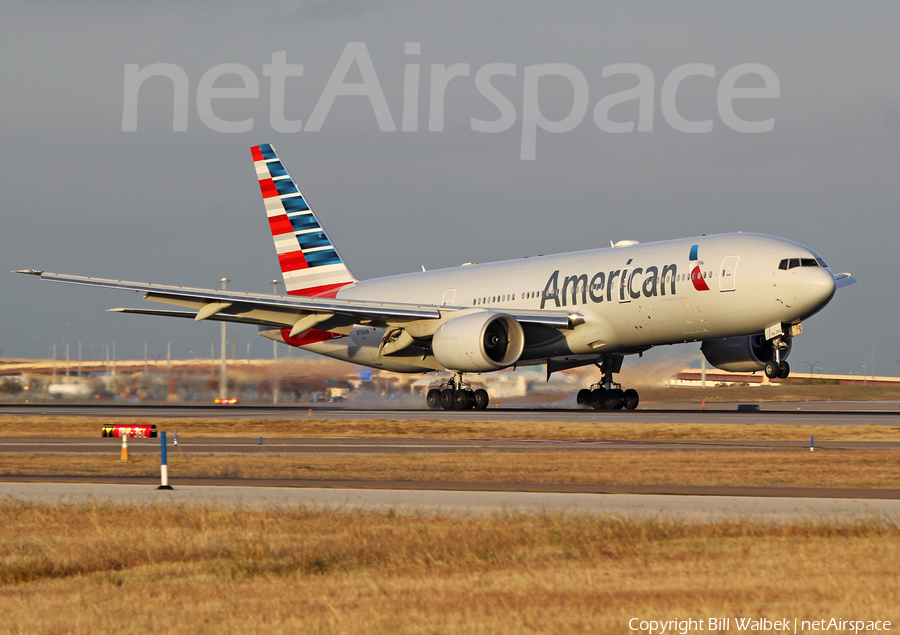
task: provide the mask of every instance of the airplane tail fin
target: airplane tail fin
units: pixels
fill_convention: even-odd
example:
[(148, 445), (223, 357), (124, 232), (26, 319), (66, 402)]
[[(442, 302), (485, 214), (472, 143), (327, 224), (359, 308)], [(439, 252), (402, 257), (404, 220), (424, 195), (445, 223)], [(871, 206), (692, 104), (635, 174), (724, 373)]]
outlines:
[(357, 281), (351, 273), (270, 144), (262, 144), (250, 148), (287, 292), (291, 295), (333, 297), (340, 288)]

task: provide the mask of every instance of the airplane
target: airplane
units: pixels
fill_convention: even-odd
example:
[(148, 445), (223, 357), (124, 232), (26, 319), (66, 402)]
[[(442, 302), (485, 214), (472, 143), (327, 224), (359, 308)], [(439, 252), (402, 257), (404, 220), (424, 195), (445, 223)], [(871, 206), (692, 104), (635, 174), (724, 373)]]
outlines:
[(600, 410), (635, 409), (640, 401), (638, 392), (614, 381), (626, 355), (640, 354), (656, 346), (699, 341), (705, 358), (715, 367), (732, 372), (764, 371), (768, 378), (788, 378), (792, 339), (802, 332), (802, 322), (825, 307), (838, 288), (857, 282), (849, 273), (834, 274), (819, 255), (807, 247), (783, 238), (751, 233), (732, 233), (645, 243), (625, 239), (599, 249), (418, 272), (366, 280), (356, 279), (270, 143), (250, 149), (287, 295), (259, 294), (94, 278), (19, 269), (46, 281), (136, 291), (146, 299), (189, 310), (114, 308), (114, 312), (255, 325), (263, 337), (332, 358), (399, 373), (450, 372), (452, 377), (425, 395), (429, 409), (487, 409), (491, 398), (485, 389), (472, 390), (464, 375), (529, 365), (546, 365), (548, 380), (551, 373), (593, 364), (601, 371), (600, 381), (577, 392), (576, 404)]

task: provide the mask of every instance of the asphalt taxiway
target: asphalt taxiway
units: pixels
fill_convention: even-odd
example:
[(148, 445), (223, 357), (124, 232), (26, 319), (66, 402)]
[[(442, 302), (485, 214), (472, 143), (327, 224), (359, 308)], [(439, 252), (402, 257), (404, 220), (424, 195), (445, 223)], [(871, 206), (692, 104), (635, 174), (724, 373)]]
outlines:
[(389, 489), (260, 487), (179, 485), (172, 490), (157, 490), (151, 485), (94, 483), (22, 483), (0, 482), (0, 494), (8, 500), (52, 505), (88, 503), (211, 505), (222, 505), (257, 510), (283, 506), (414, 515), (431, 514), (458, 514), (477, 516), (509, 513), (522, 514), (561, 513), (603, 515), (633, 518), (659, 518), (696, 522), (752, 520), (773, 523), (804, 522), (840, 522), (863, 519), (894, 523), (900, 521), (900, 499), (884, 499), (724, 496), (534, 492)]
[[(399, 421), (422, 420), (451, 421), (596, 422), (661, 423), (710, 423), (739, 424), (756, 423), (802, 425), (867, 425), (900, 426), (900, 404), (896, 401), (836, 402), (767, 402), (754, 404), (720, 403), (703, 406), (696, 404), (650, 404), (633, 411), (597, 411), (589, 409), (517, 408), (492, 408), (482, 411), (453, 411), (418, 409), (358, 409), (330, 406), (307, 406), (240, 405), (232, 406), (191, 405), (96, 404), (78, 405), (47, 403), (0, 405), (0, 415), (72, 417), (159, 418), (187, 418), (300, 420), (307, 418), (334, 420), (392, 420)], [(737, 410), (739, 406), (759, 407), (759, 411)]]

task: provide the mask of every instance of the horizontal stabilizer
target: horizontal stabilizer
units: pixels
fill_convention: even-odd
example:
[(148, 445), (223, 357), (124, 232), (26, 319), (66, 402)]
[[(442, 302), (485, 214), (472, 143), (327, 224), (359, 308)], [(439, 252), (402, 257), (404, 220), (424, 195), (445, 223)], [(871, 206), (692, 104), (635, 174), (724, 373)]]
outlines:
[[(106, 311), (111, 312), (154, 316), (173, 317), (195, 320), (197, 314), (190, 311), (160, 310), (125, 308), (113, 308)], [(284, 327), (283, 323), (269, 321), (265, 320), (225, 314), (217, 314), (206, 319), (212, 321), (263, 326), (280, 329)]]

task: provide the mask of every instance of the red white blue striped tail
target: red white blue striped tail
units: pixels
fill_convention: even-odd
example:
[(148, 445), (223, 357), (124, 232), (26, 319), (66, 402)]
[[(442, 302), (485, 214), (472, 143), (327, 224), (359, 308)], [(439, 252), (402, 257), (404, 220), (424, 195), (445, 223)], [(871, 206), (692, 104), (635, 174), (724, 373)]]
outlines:
[(256, 171), (287, 292), (292, 295), (313, 296), (334, 296), (340, 288), (357, 281), (344, 262), (270, 144), (261, 144), (251, 149)]

